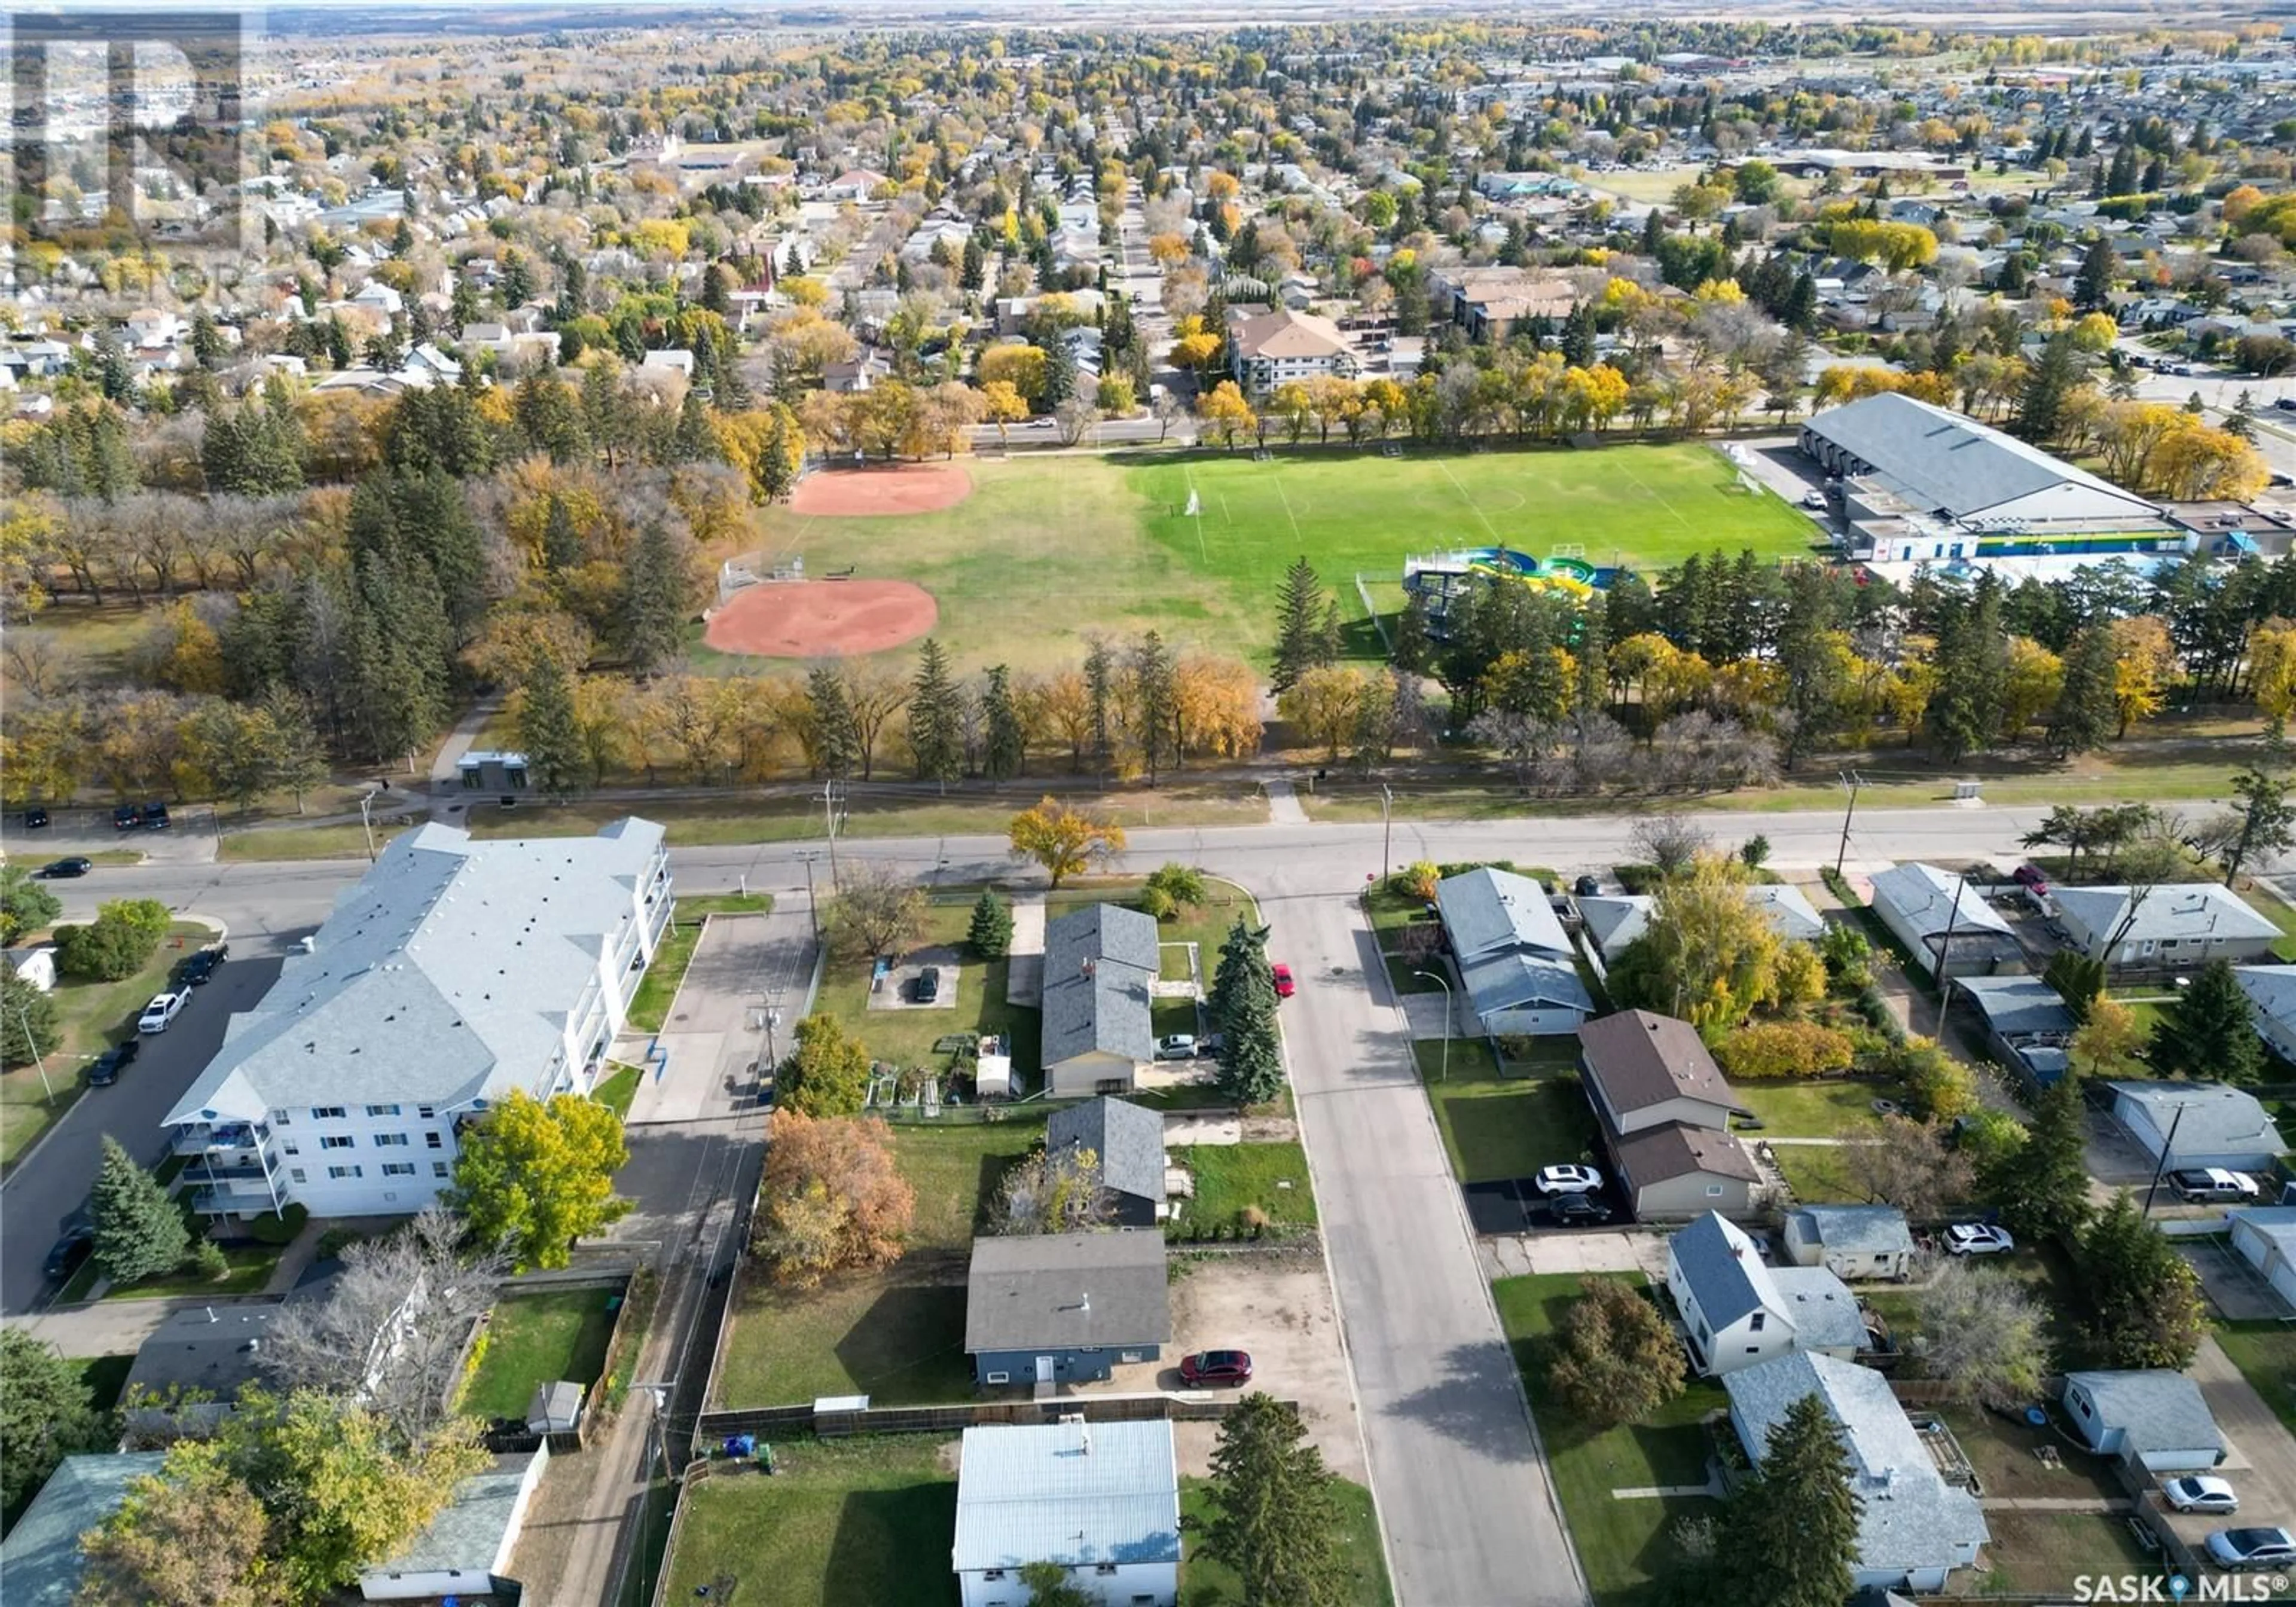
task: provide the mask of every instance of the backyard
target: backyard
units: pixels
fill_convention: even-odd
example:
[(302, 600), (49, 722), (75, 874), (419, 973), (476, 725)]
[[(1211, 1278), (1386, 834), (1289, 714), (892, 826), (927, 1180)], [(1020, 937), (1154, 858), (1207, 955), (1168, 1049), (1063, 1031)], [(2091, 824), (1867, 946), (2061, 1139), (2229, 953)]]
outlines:
[(1667, 1576), (1683, 1559), (1669, 1529), (1677, 1517), (1716, 1513), (1715, 1503), (1705, 1497), (1615, 1498), (1614, 1490), (1705, 1484), (1710, 1442), (1702, 1423), (1710, 1414), (1726, 1410), (1726, 1398), (1717, 1385), (1695, 1382), (1647, 1423), (1592, 1431), (1572, 1421), (1546, 1388), (1542, 1351), (1562, 1312), (1580, 1293), (1581, 1278), (1566, 1274), (1500, 1279), (1491, 1288), (1545, 1440), (1555, 1488), (1593, 1594), (1606, 1607), (1652, 1607), (1665, 1595)]
[[(1339, 1550), (1343, 1578), (1332, 1601), (1333, 1607), (1386, 1607), (1392, 1602), (1371, 1492), (1360, 1485), (1339, 1480), (1334, 1486), (1341, 1519)], [(1180, 1483), (1184, 1544), (1180, 1598), (1181, 1607), (1242, 1607), (1244, 1598), (1240, 1579), (1231, 1569), (1204, 1554), (1201, 1528), (1213, 1518), (1210, 1480), (1185, 1477)]]
[(1594, 1119), (1578, 1078), (1558, 1064), (1535, 1076), (1501, 1078), (1488, 1045), (1481, 1041), (1462, 1039), (1449, 1045), (1447, 1079), (1442, 1074), (1444, 1046), (1439, 1039), (1415, 1042), (1414, 1053), (1458, 1181), (1472, 1183), (1529, 1177), (1546, 1165), (1578, 1160), (1589, 1154), (1595, 1137)]
[(617, 1289), (589, 1288), (515, 1295), (503, 1299), (495, 1308), (487, 1330), (487, 1349), (463, 1397), (462, 1410), (485, 1422), (504, 1417), (523, 1420), (537, 1384), (564, 1379), (587, 1387), (598, 1380), (621, 1299)]

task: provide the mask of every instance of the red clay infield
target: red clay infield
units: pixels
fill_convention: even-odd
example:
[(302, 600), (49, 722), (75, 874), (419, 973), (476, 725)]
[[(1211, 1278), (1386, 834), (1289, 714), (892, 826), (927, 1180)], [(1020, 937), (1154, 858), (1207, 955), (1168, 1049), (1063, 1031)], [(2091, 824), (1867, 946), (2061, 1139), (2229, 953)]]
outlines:
[(972, 481), (963, 466), (955, 463), (892, 464), (856, 469), (821, 470), (800, 480), (789, 504), (794, 513), (813, 516), (888, 516), (939, 511), (953, 506), (972, 495)]
[(706, 623), (705, 640), (711, 648), (728, 653), (799, 659), (867, 654), (897, 646), (929, 633), (937, 620), (937, 603), (931, 594), (909, 581), (817, 581), (759, 583), (739, 591)]

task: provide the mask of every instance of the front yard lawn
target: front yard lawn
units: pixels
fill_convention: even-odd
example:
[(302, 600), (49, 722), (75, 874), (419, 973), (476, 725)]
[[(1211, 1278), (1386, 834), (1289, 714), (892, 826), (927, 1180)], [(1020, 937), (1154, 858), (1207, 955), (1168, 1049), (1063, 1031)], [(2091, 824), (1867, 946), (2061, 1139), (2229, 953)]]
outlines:
[(1488, 1046), (1480, 1041), (1453, 1041), (1447, 1082), (1439, 1074), (1444, 1047), (1439, 1039), (1415, 1042), (1414, 1052), (1458, 1180), (1466, 1183), (1527, 1177), (1545, 1166), (1586, 1159), (1595, 1142), (1595, 1120), (1578, 1078), (1559, 1070), (1546, 1076), (1500, 1078)]
[(964, 1346), (967, 1259), (962, 1253), (915, 1253), (889, 1269), (837, 1275), (813, 1291), (784, 1290), (770, 1285), (755, 1263), (743, 1267), (717, 1390), (717, 1404), (727, 1407), (799, 1405), (825, 1395), (868, 1394), (880, 1406), (944, 1404), (972, 1399), (975, 1391)]
[(488, 1349), (465, 1392), (462, 1409), (479, 1419), (523, 1418), (537, 1384), (563, 1379), (589, 1387), (601, 1373), (619, 1300), (615, 1290), (593, 1288), (506, 1296), (495, 1306), (488, 1328)]
[(897, 1125), (890, 1131), (899, 1168), (916, 1193), (916, 1210), (908, 1241), (912, 1250), (966, 1250), (976, 1233), (984, 1230), (1004, 1170), (1044, 1140), (1045, 1122), (1041, 1109), (1004, 1122), (956, 1124), (942, 1127)]
[(1857, 1136), (1878, 1121), (1871, 1103), (1877, 1097), (1897, 1097), (1896, 1087), (1853, 1080), (1781, 1082), (1734, 1082), (1730, 1086), (1738, 1101), (1756, 1112), (1765, 1125), (1757, 1136)]
[(947, 1070), (952, 1059), (933, 1047), (943, 1037), (996, 1034), (1011, 1037), (1015, 1077), (1032, 1088), (1038, 1064), (1039, 1018), (1037, 1011), (1013, 1006), (1006, 1000), (1008, 963), (1004, 958), (982, 962), (964, 945), (975, 894), (942, 890), (941, 901), (929, 905), (912, 955), (928, 948), (945, 951), (933, 958), (942, 968), (941, 986), (955, 1001), (947, 1008), (870, 1008), (872, 965), (868, 960), (832, 957), (824, 972), (815, 1009), (835, 1016), (874, 1060), (897, 1067)]
[(939, 1439), (906, 1436), (775, 1443), (777, 1476), (734, 1472), (696, 1481), (687, 1494), (676, 1549), (668, 1561), (664, 1601), (690, 1602), (706, 1598), (755, 1607), (954, 1607), (958, 1592), (947, 1565), (954, 1538), (957, 1483)]
[(1503, 1279), (1493, 1283), (1493, 1294), (1544, 1438), (1557, 1492), (1593, 1595), (1607, 1607), (1623, 1603), (1649, 1607), (1661, 1598), (1665, 1578), (1685, 1562), (1669, 1531), (1677, 1517), (1717, 1514), (1719, 1508), (1707, 1497), (1616, 1499), (1612, 1490), (1704, 1484), (1710, 1442), (1702, 1423), (1710, 1414), (1726, 1410), (1726, 1396), (1714, 1383), (1693, 1383), (1649, 1423), (1592, 1431), (1571, 1420), (1546, 1388), (1544, 1348), (1563, 1310), (1580, 1293), (1580, 1276), (1563, 1273)]
[[(1337, 1480), (1334, 1487), (1341, 1519), (1338, 1549), (1342, 1578), (1333, 1601), (1337, 1607), (1387, 1607), (1392, 1601), (1371, 1491), (1349, 1481)], [(1203, 1529), (1214, 1518), (1209, 1480), (1190, 1477), (1181, 1480), (1181, 1505), (1184, 1541), (1180, 1598), (1181, 1607), (1240, 1607), (1244, 1599), (1241, 1581), (1233, 1570), (1207, 1555), (1202, 1542)]]
[(1271, 1236), (1312, 1228), (1316, 1221), (1316, 1203), (1302, 1146), (1295, 1142), (1185, 1146), (1172, 1152), (1174, 1161), (1190, 1171), (1195, 1186), (1193, 1199), (1174, 1201), (1175, 1217), (1167, 1228), (1177, 1236), (1197, 1231), (1234, 1234), (1243, 1230), (1248, 1212), (1258, 1211)]

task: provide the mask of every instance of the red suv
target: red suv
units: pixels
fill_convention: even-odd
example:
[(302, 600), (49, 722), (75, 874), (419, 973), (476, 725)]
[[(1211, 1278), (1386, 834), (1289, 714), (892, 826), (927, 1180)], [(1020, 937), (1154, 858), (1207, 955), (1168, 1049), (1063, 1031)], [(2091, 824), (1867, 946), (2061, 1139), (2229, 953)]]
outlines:
[(2037, 895), (2047, 895), (2049, 888), (2045, 873), (2034, 865), (2029, 864), (2019, 866), (2013, 873), (2013, 881)]
[(1185, 1357), (1180, 1365), (1180, 1379), (1183, 1385), (1188, 1387), (1231, 1387), (1247, 1384), (1252, 1377), (1252, 1362), (1250, 1354), (1237, 1349), (1207, 1351)]

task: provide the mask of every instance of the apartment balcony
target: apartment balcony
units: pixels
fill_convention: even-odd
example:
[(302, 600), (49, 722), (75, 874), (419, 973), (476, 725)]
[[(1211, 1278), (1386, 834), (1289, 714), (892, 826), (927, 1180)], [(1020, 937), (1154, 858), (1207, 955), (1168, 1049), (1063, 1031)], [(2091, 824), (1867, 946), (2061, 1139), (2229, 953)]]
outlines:
[(243, 1152), (259, 1156), (266, 1147), (271, 1130), (266, 1124), (241, 1122), (187, 1123), (178, 1127), (171, 1152), (192, 1158), (234, 1155)]

